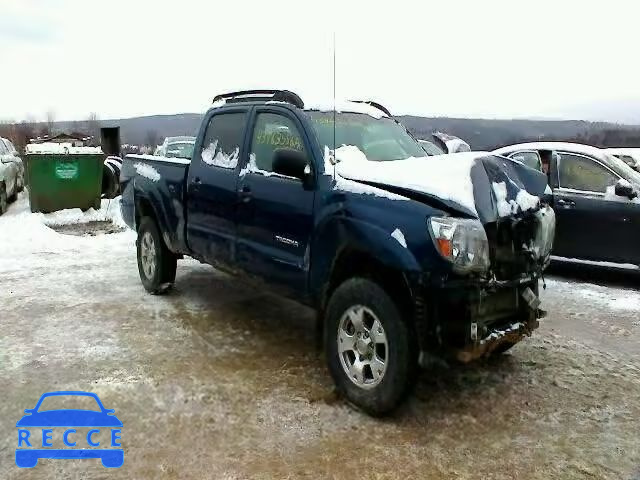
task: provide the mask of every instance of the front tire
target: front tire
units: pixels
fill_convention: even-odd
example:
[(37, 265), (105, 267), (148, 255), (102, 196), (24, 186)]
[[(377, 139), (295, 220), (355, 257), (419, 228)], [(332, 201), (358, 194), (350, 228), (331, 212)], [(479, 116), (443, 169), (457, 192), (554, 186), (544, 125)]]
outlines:
[(326, 308), (324, 342), (329, 370), (339, 392), (352, 403), (371, 415), (378, 416), (388, 413), (399, 405), (412, 386), (417, 366), (417, 348), (414, 336), (402, 318), (399, 308), (389, 295), (377, 284), (364, 278), (355, 278), (344, 281), (333, 293)]
[(140, 278), (145, 290), (153, 294), (163, 294), (169, 291), (172, 287), (175, 280), (177, 261), (176, 255), (167, 248), (161, 236), (154, 220), (149, 217), (144, 217), (141, 221), (138, 230), (138, 237), (136, 242), (137, 248), (137, 261)]

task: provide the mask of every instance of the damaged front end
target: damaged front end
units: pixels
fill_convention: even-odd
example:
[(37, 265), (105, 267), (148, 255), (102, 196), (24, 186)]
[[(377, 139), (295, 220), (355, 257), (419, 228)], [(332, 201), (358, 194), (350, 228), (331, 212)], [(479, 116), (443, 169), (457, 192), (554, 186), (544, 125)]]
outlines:
[[(422, 325), (420, 334), (424, 346), (423, 351), (436, 352), (438, 356), (452, 358), (466, 362), (508, 349), (538, 328), (540, 319), (546, 314), (540, 307), (538, 283), (549, 263), (555, 232), (555, 214), (539, 197), (534, 204), (528, 198), (524, 209), (517, 203), (518, 193), (525, 188), (519, 176), (502, 168), (493, 172), (489, 166), (485, 185), (497, 182), (507, 182), (514, 187), (505, 198), (489, 197), (486, 210), (478, 209), (482, 227), (482, 236), (486, 235), (487, 253), (477, 246), (473, 251), (486, 259), (478, 259), (475, 254), (472, 263), (479, 268), (462, 271), (454, 269), (455, 274), (435, 278), (431, 275), (422, 288), (423, 295), (417, 300), (416, 312), (419, 317), (416, 323)], [(507, 214), (500, 215), (498, 202), (506, 199), (512, 207)], [(479, 235), (466, 235), (470, 242), (478, 242)], [(544, 192), (543, 184), (535, 186), (534, 193)]]

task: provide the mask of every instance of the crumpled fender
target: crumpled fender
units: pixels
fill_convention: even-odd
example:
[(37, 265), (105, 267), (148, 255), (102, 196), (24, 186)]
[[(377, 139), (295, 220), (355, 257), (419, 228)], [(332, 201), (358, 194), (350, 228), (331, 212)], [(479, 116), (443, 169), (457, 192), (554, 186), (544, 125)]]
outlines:
[(319, 300), (330, 277), (335, 262), (347, 246), (351, 250), (369, 255), (389, 267), (404, 272), (413, 271), (420, 272), (421, 268), (418, 262), (410, 250), (402, 245), (384, 229), (373, 224), (345, 216), (330, 216), (316, 227), (316, 233), (311, 243), (310, 274), (310, 290), (313, 297)]

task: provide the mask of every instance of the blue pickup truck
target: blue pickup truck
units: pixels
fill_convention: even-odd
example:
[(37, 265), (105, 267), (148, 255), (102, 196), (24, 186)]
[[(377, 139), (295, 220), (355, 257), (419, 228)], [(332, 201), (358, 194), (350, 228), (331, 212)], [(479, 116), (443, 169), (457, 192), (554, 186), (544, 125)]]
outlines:
[(318, 310), (329, 371), (345, 399), (373, 415), (384, 414), (398, 405), (410, 388), (417, 368), (439, 358), (469, 361), (509, 349), (536, 328), (543, 314), (538, 297), (538, 282), (549, 261), (555, 226), (554, 212), (544, 203), (548, 192), (546, 176), (520, 163), (482, 151), (430, 157), (413, 136), (380, 105), (373, 102), (346, 102), (328, 107), (306, 107), (298, 95), (284, 90), (259, 90), (219, 95), (203, 118), (192, 159), (131, 155), (125, 157), (121, 177), (123, 218), (136, 231), (139, 274), (144, 288), (155, 295), (168, 291), (175, 280), (177, 260), (186, 255), (270, 288)]

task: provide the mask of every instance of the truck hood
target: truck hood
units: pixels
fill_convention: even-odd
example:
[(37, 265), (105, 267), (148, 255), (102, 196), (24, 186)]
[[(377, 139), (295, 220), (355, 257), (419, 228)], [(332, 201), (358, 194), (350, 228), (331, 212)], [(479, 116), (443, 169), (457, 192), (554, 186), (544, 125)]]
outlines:
[[(542, 198), (549, 193), (546, 175), (509, 159), (486, 152), (466, 152), (432, 157), (409, 158), (405, 160), (378, 162), (362, 160), (350, 160), (339, 162), (336, 166), (336, 173), (347, 179), (364, 183), (409, 196), (413, 193), (425, 198), (425, 203), (434, 203), (438, 206), (445, 206), (447, 210), (454, 210), (464, 215), (477, 218), (484, 224), (495, 222), (501, 218), (516, 216), (523, 212), (538, 210)], [(341, 158), (337, 149), (337, 159)]]

